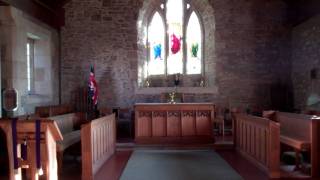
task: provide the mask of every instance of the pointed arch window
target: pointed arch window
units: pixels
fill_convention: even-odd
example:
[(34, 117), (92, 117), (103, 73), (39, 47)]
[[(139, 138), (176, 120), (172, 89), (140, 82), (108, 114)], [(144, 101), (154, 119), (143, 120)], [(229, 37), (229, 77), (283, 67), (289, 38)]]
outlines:
[(183, 0), (166, 0), (164, 4), (159, 4), (152, 13), (148, 25), (147, 46), (148, 50), (147, 61), (147, 76), (158, 75), (168, 75), (180, 73), (181, 74), (204, 74), (203, 65), (203, 33), (201, 19), (192, 5), (191, 5)]
[(163, 20), (159, 12), (155, 12), (151, 20), (151, 22), (148, 29), (149, 52), (148, 73), (150, 75), (160, 75), (165, 73), (165, 63), (164, 59), (165, 55), (164, 46), (165, 48), (165, 29)]
[(198, 17), (195, 12), (192, 12), (191, 17), (190, 15), (189, 21), (187, 27), (186, 41), (187, 45), (187, 74), (200, 74), (201, 72), (201, 67), (202, 61), (201, 63), (202, 55), (202, 35), (200, 22)]

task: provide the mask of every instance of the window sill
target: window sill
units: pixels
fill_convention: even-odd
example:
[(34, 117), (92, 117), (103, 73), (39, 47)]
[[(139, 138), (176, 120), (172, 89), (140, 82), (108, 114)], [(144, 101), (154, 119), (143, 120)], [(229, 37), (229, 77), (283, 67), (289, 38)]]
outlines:
[[(217, 87), (178, 87), (177, 90), (178, 93), (195, 94), (217, 94), (218, 92), (218, 91)], [(152, 95), (164, 93), (171, 92), (174, 90), (174, 87), (139, 87), (135, 89), (135, 94), (139, 94)]]

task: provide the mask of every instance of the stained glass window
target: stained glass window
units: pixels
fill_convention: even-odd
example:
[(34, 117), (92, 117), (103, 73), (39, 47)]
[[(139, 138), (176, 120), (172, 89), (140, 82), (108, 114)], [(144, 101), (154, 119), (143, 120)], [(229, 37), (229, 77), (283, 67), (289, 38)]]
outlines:
[(149, 51), (148, 75), (157, 75), (164, 74), (165, 70), (165, 61), (164, 63), (165, 52), (164, 47), (165, 43), (165, 33), (164, 24), (163, 20), (161, 16), (158, 12), (155, 12), (150, 23), (148, 31)]
[(153, 75), (178, 74), (176, 73), (185, 74), (202, 74), (203, 49), (202, 44), (203, 44), (201, 22), (199, 17), (195, 11), (191, 4), (187, 4), (184, 0), (167, 0), (165, 4), (159, 4), (159, 6), (153, 14), (148, 27), (148, 70), (147, 75)]
[(167, 12), (166, 14), (168, 29), (169, 42), (168, 42), (170, 49), (168, 56), (167, 64), (168, 74), (184, 73), (183, 72), (183, 60), (182, 62), (183, 54), (182, 45), (183, 25), (183, 1), (181, 0), (168, 0), (167, 3)]
[(202, 36), (200, 23), (198, 18), (195, 12), (192, 12), (191, 17), (190, 15), (189, 21), (187, 27), (187, 41), (186, 39), (187, 45), (187, 74), (199, 74), (201, 73), (201, 69), (202, 43)]

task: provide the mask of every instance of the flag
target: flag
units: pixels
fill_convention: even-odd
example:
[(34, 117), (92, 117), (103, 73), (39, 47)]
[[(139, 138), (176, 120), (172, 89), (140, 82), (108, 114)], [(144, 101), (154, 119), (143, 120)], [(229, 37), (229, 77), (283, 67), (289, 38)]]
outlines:
[(89, 86), (89, 96), (91, 99), (94, 105), (97, 105), (98, 101), (98, 88), (97, 83), (95, 79), (94, 68), (92, 65), (90, 69), (90, 74), (88, 86)]

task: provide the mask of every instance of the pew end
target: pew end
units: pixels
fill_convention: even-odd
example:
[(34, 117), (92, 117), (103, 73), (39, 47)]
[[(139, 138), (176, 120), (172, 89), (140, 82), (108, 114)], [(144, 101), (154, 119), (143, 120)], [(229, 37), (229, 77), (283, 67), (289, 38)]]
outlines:
[(108, 159), (112, 156), (115, 152), (116, 139), (115, 114), (110, 114), (112, 115), (105, 116), (94, 120), (81, 126), (81, 134), (82, 168), (82, 180), (90, 180), (94, 179), (94, 176)]
[(234, 121), (235, 121), (235, 129), (234, 127), (235, 135), (235, 142), (234, 142), (236, 150), (240, 152), (245, 158), (254, 164), (260, 169), (266, 173), (270, 178), (280, 178), (280, 138), (279, 140), (280, 132), (280, 128), (279, 123), (271, 121), (265, 118), (258, 117), (244, 114), (240, 113), (236, 113)]

